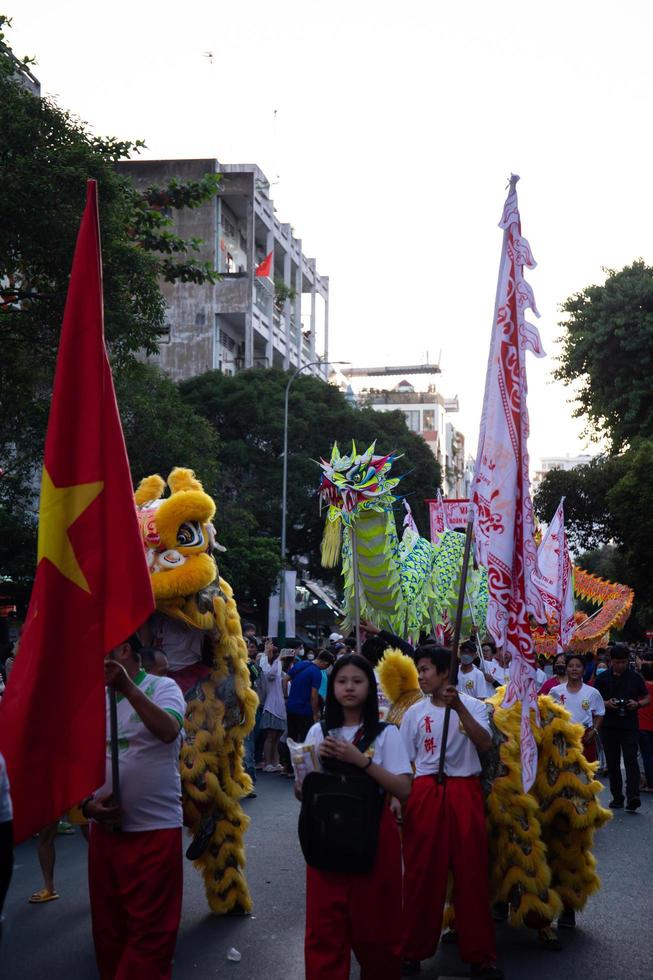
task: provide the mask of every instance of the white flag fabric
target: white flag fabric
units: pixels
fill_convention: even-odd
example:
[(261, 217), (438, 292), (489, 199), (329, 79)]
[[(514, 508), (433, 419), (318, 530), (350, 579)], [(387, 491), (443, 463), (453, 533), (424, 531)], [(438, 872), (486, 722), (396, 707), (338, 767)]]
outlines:
[(443, 532), (449, 529), (446, 517), (441, 490), (438, 489), (435, 500), (429, 502), (431, 541), (435, 545), (440, 544), (440, 537)]
[(529, 308), (538, 316), (532, 289), (523, 279), (523, 267), (533, 268), (535, 264), (528, 242), (522, 235), (515, 185), (519, 178), (513, 175), (500, 224), (504, 233), (476, 464), (471, 496), (477, 561), (487, 568), (489, 596), (487, 626), (496, 643), (511, 655), (510, 679), (503, 705), (508, 708), (518, 700), (522, 703), (521, 736), (522, 780), (525, 791), (534, 783), (537, 767), (537, 749), (530, 725), (530, 712), (532, 708), (539, 723), (535, 677), (536, 661), (529, 621), (530, 614), (540, 621), (543, 617), (540, 595), (532, 579), (537, 562), (529, 478), (527, 393), (525, 355), (527, 348), (539, 357), (544, 355), (537, 329), (525, 320), (525, 311)]
[(538, 569), (534, 576), (534, 580), (540, 592), (547, 618), (555, 623), (558, 642), (558, 653), (567, 649), (574, 630), (574, 603), (572, 566), (567, 545), (564, 522), (564, 498), (562, 498), (554, 516), (542, 540), (538, 550)]

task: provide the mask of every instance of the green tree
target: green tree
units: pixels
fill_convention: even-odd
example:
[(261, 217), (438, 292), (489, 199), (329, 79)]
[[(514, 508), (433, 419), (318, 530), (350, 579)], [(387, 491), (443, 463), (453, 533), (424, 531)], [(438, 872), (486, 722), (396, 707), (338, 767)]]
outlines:
[(566, 300), (561, 307), (566, 316), (563, 322), (562, 351), (555, 377), (575, 386), (576, 416), (587, 417), (590, 434), (607, 438), (613, 452), (618, 452), (637, 437), (653, 438), (653, 268), (639, 260), (619, 271), (608, 270), (605, 284), (590, 286)]
[[(288, 374), (275, 369), (254, 369), (229, 377), (214, 371), (180, 384), (180, 391), (186, 403), (209, 420), (220, 436), (218, 485), (215, 490), (218, 507), (218, 538), (229, 547), (224, 560), (235, 576), (239, 575), (231, 548), (253, 552), (265, 542), (266, 554), (278, 555), (280, 539), (284, 400)], [(317, 495), (320, 473), (316, 460), (329, 457), (334, 440), (347, 450), (353, 438), (362, 449), (376, 439), (379, 452), (396, 450), (405, 455), (395, 466), (397, 474), (405, 474), (399, 492), (408, 496), (419, 527), (426, 533), (428, 522), (424, 499), (433, 496), (440, 483), (439, 467), (426, 443), (407, 428), (403, 412), (377, 413), (370, 409), (355, 410), (335, 387), (306, 374), (296, 378), (290, 391), (287, 524), (289, 557), (307, 556), (312, 575), (324, 577), (319, 556), (323, 525)], [(266, 594), (273, 578), (267, 577), (262, 595)], [(403, 508), (397, 513), (400, 526)], [(250, 515), (251, 521), (242, 519), (244, 514)], [(244, 547), (240, 536), (246, 535)]]
[(632, 448), (617, 456), (603, 456), (582, 467), (569, 471), (555, 470), (546, 475), (535, 497), (535, 506), (542, 520), (550, 520), (561, 498), (565, 496), (565, 523), (571, 546), (578, 556), (577, 563), (587, 570), (613, 581), (623, 582), (635, 590), (634, 610), (627, 629), (633, 634), (653, 625), (653, 585), (650, 574), (650, 557), (653, 552), (653, 519), (648, 488), (653, 467), (653, 440), (638, 440)]
[(0, 259), (0, 467), (4, 472), (0, 485), (0, 576), (25, 575), (25, 561), (16, 551), (34, 538), (35, 502), (60, 329), (74, 246), (84, 205), (88, 177), (98, 180), (104, 280), (105, 333), (116, 376), (128, 368), (139, 348), (154, 353), (163, 327), (164, 307), (159, 280), (191, 282), (213, 281), (216, 272), (196, 260), (199, 242), (181, 239), (171, 231), (170, 208), (194, 207), (217, 193), (217, 177), (209, 176), (203, 181), (149, 188), (141, 193), (114, 169), (116, 161), (139, 151), (142, 143), (95, 137), (86, 125), (48, 99), (37, 98), (25, 88), (21, 67), (5, 40), (6, 17), (0, 18)]
[(90, 133), (87, 126), (49, 100), (35, 97), (22, 84), (16, 60), (3, 37), (7, 19), (0, 16), (0, 214), (0, 334), (3, 355), (0, 359), (0, 452), (4, 468), (29, 472), (41, 455), (54, 366), (73, 251), (84, 204), (88, 177), (98, 180), (103, 258), (106, 339), (113, 362), (119, 369), (139, 349), (155, 352), (163, 325), (164, 307), (158, 280), (201, 281), (215, 279), (214, 271), (192, 259), (200, 243), (181, 239), (172, 232), (167, 208), (194, 207), (217, 192), (216, 177), (184, 185), (174, 181), (164, 188), (148, 188), (143, 194), (115, 171), (115, 162), (138, 151), (143, 143), (99, 138)]

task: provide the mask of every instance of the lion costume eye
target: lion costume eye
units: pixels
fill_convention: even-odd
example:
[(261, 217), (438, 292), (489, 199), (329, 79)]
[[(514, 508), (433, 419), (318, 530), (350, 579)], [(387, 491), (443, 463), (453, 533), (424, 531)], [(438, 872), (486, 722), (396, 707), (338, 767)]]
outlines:
[(204, 544), (204, 536), (199, 522), (184, 522), (179, 527), (177, 535), (177, 545), (184, 547), (191, 547)]

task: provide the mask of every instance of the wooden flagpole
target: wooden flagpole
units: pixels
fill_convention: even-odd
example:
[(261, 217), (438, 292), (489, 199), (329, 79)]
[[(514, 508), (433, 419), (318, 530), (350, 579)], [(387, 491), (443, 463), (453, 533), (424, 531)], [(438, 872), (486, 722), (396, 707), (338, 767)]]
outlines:
[[(112, 787), (112, 794), (115, 805), (120, 807), (120, 783), (119, 760), (118, 730), (117, 717), (117, 701), (115, 689), (110, 685), (109, 691), (110, 733), (111, 757)], [(119, 824), (114, 830), (120, 830)]]

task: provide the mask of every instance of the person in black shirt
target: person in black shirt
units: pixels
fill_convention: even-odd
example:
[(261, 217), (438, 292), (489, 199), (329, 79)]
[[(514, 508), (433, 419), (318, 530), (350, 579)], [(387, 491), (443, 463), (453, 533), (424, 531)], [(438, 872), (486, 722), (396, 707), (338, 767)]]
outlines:
[(637, 757), (638, 743), (638, 726), (637, 711), (649, 703), (648, 692), (642, 677), (638, 672), (629, 669), (629, 650), (625, 644), (616, 644), (611, 648), (610, 668), (596, 677), (595, 686), (605, 701), (606, 713), (601, 732), (601, 738), (605, 751), (612, 799), (609, 806), (614, 809), (624, 808), (623, 785), (621, 771), (621, 754), (623, 756), (626, 773), (626, 788), (627, 810), (634, 813), (640, 806), (640, 775)]

